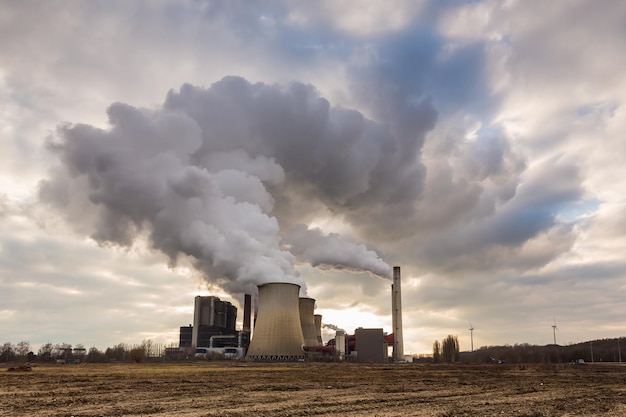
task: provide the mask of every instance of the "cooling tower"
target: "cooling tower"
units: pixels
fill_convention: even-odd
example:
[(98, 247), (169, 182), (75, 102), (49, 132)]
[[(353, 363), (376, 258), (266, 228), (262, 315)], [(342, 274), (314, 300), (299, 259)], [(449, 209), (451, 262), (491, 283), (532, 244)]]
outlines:
[(311, 298), (299, 298), (299, 314), (303, 337), (305, 346), (318, 346), (316, 326), (314, 316), (315, 300)]
[(253, 335), (246, 358), (257, 360), (298, 360), (304, 358), (303, 346), (304, 342), (299, 312), (299, 295), (300, 285), (288, 283), (269, 283), (258, 286), (259, 295)]
[(404, 360), (403, 346), (402, 321), (401, 287), (401, 281), (400, 266), (393, 266), (393, 273), (392, 296), (392, 322), (394, 338), (393, 351), (393, 357), (394, 361), (400, 361)]
[(322, 315), (317, 314), (315, 315), (314, 315), (316, 331), (318, 346), (322, 346), (323, 344), (321, 329), (322, 325)]

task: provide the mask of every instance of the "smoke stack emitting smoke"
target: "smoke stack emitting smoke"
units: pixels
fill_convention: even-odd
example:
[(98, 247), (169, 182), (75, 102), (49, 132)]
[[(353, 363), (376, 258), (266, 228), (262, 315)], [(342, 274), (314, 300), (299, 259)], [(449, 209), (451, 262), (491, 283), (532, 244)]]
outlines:
[[(351, 239), (302, 225), (322, 212), (338, 215), (357, 232), (365, 230), (394, 231), (385, 226), (383, 206), (396, 213), (413, 204), (421, 179), (408, 176), (420, 162), (415, 159), (420, 145), (414, 145), (415, 156), (407, 158), (406, 137), (393, 137), (394, 125), (382, 125), (366, 119), (356, 111), (333, 108), (311, 86), (296, 83), (287, 88), (250, 83), (238, 77), (227, 77), (206, 89), (185, 85), (177, 92), (170, 91), (163, 106), (156, 110), (142, 110), (123, 103), (112, 104), (108, 110), (110, 128), (105, 130), (82, 124), (59, 127), (57, 137), (48, 144), (62, 162), (40, 186), (40, 199), (58, 209), (79, 232), (87, 234), (100, 243), (130, 246), (138, 236), (147, 236), (152, 247), (166, 254), (174, 265), (180, 255), (188, 255), (207, 280), (218, 283), (230, 293), (242, 293), (257, 285), (269, 282), (287, 282), (305, 286), (294, 265), (298, 262), (308, 262), (315, 266), (363, 271), (390, 278), (392, 269), (373, 251)], [(427, 123), (413, 132), (418, 138), (433, 126)]]

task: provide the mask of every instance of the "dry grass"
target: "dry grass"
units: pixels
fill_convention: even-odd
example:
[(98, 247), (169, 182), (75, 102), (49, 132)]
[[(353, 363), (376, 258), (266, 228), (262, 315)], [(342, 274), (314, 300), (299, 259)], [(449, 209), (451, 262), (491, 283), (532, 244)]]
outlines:
[(563, 367), (556, 372), (551, 369), (531, 367), (523, 371), (514, 366), (460, 366), (370, 365), (315, 363), (297, 363), (197, 362), (173, 364), (133, 364), (51, 365), (34, 367), (32, 372), (16, 372), (0, 371), (0, 416), (250, 416), (327, 416), (340, 414), (344, 416), (501, 416), (537, 417), (585, 415), (590, 416), (626, 416), (626, 368), (609, 366)]

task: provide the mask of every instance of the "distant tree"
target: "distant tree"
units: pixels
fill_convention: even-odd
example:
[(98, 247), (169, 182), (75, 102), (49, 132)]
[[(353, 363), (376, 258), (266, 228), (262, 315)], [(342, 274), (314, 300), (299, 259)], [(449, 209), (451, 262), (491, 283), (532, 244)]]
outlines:
[(15, 360), (15, 347), (9, 342), (5, 342), (0, 350), (0, 362), (11, 362)]
[(433, 362), (435, 363), (439, 363), (441, 360), (441, 346), (439, 341), (438, 340), (434, 340), (436, 341), (433, 344)]
[(95, 347), (91, 347), (88, 352), (85, 358), (85, 361), (89, 363), (99, 363), (106, 362), (106, 358), (103, 352), (102, 352)]
[(53, 345), (49, 342), (40, 347), (40, 348), (37, 355), (39, 361), (44, 362), (50, 362), (52, 359)]
[(458, 338), (457, 336), (448, 335), (442, 342), (441, 347), (441, 356), (443, 361), (450, 363), (458, 361), (460, 356), (460, 352)]
[(124, 344), (120, 343), (120, 344), (110, 347), (105, 350), (105, 357), (109, 360), (119, 361), (123, 361), (127, 359), (128, 350)]
[(67, 360), (73, 358), (72, 351), (72, 345), (65, 342), (61, 344), (55, 344), (53, 347), (52, 358), (59, 360)]
[(73, 353), (74, 357), (81, 361), (81, 362), (85, 360), (86, 352), (86, 350), (83, 344), (77, 344), (73, 349)]
[(154, 344), (152, 340), (150, 339), (146, 339), (148, 340), (143, 340), (141, 344), (141, 348), (143, 348), (145, 355), (145, 357), (149, 358), (153, 356), (154, 356)]
[(31, 350), (30, 343), (27, 341), (22, 341), (17, 344), (17, 345), (15, 349), (16, 354), (22, 359), (26, 359), (29, 351)]
[(139, 363), (143, 361), (145, 359), (146, 355), (146, 351), (144, 347), (142, 346), (136, 346), (130, 350), (130, 359), (132, 362)]

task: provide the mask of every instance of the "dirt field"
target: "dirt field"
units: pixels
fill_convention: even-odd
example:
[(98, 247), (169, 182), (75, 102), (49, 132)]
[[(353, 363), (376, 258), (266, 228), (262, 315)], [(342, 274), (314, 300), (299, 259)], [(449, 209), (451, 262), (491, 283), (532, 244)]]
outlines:
[(557, 369), (535, 366), (522, 370), (515, 366), (503, 365), (466, 366), (374, 365), (315, 363), (284, 364), (201, 362), (185, 364), (39, 365), (29, 372), (11, 372), (0, 368), (0, 416), (241, 416), (436, 416), (441, 417), (464, 416), (626, 416), (626, 367), (603, 365), (576, 366), (564, 364)]

